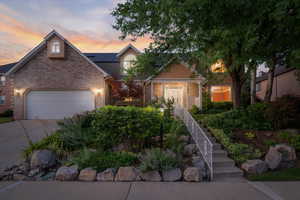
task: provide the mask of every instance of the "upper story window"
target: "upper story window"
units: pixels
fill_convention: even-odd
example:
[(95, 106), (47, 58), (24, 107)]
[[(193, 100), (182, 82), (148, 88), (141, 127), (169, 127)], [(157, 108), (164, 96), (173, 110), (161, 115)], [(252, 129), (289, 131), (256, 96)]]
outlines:
[(211, 89), (211, 101), (214, 102), (220, 102), (231, 101), (231, 87), (229, 86), (212, 86)]
[(52, 44), (51, 49), (51, 53), (57, 54), (60, 53), (61, 49), (60, 51), (60, 42), (58, 41), (54, 41)]
[(6, 77), (4, 76), (0, 76), (0, 86), (4, 86), (5, 85)]
[(220, 61), (217, 62), (211, 66), (211, 72), (216, 73), (224, 73), (225, 72), (225, 68), (223, 63)]
[(123, 63), (123, 71), (125, 74), (127, 70), (134, 66), (136, 60), (136, 56), (132, 54), (128, 54), (130, 55), (126, 55), (124, 58)]
[(261, 90), (261, 83), (260, 82), (256, 84), (256, 92), (262, 91)]
[(6, 104), (5, 103), (5, 96), (0, 96), (0, 105)]

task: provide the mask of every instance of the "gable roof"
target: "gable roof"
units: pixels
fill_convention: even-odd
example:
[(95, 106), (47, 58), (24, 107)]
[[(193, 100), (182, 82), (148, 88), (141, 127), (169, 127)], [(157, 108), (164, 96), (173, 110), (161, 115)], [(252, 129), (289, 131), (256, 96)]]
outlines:
[(78, 49), (67, 40), (64, 37), (54, 30), (47, 35), (41, 43), (24, 56), (19, 62), (9, 69), (10, 70), (5, 73), (8, 75), (15, 72), (15, 71), (21, 67), (31, 59), (29, 58), (31, 58), (39, 52), (46, 43), (51, 37), (56, 36), (60, 38), (62, 40), (74, 50), (78, 53), (87, 61), (96, 68), (103, 73), (104, 77), (109, 77), (110, 75), (104, 71), (100, 66), (100, 68), (93, 62), (88, 58)]
[(124, 54), (127, 50), (132, 49), (133, 50), (138, 54), (142, 53), (135, 47), (130, 43), (131, 44), (129, 44), (124, 48), (117, 54), (117, 57), (119, 57)]
[(119, 61), (117, 57), (117, 53), (82, 53), (91, 60), (96, 63), (97, 62), (106, 63), (104, 62), (111, 63), (118, 63)]
[(13, 63), (7, 64), (0, 66), (0, 74), (4, 74), (8, 72), (16, 63), (17, 65), (17, 62)]

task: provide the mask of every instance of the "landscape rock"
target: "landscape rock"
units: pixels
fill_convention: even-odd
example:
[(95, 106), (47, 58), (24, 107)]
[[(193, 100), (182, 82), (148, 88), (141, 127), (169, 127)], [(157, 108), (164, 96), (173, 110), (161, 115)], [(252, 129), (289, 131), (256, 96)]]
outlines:
[(120, 167), (115, 178), (115, 181), (139, 181), (141, 180), (140, 173), (136, 168), (132, 167)]
[(91, 168), (86, 168), (82, 170), (81, 170), (79, 175), (78, 180), (83, 181), (95, 181), (96, 179), (97, 171)]
[(188, 182), (197, 182), (202, 181), (202, 175), (200, 169), (196, 167), (189, 167), (185, 169), (184, 172), (184, 180)]
[(208, 175), (207, 168), (204, 160), (203, 160), (202, 156), (193, 156), (192, 159), (192, 166), (195, 167), (199, 168), (203, 177), (207, 177)]
[(261, 160), (257, 159), (253, 160), (248, 160), (244, 163), (241, 166), (241, 168), (247, 172), (247, 173), (252, 174), (260, 174), (267, 171), (268, 170), (268, 166), (267, 163)]
[(182, 176), (182, 173), (180, 169), (178, 168), (174, 168), (176, 169), (167, 170), (162, 172), (163, 180), (166, 181), (171, 182), (172, 180), (172, 182), (181, 180)]
[(28, 176), (31, 177), (38, 175), (41, 171), (40, 168), (36, 168), (38, 169), (34, 169), (29, 172)]
[(28, 177), (22, 174), (13, 174), (13, 180), (18, 181), (22, 181), (27, 180)]
[(276, 144), (274, 148), (279, 152), (282, 154), (282, 161), (293, 161), (297, 159), (296, 152), (294, 148), (285, 144)]
[(273, 169), (271, 170), (278, 168), (280, 163), (282, 159), (282, 157), (281, 153), (277, 151), (274, 147), (270, 147), (269, 151), (268, 152), (265, 157), (265, 161), (270, 169)]
[(55, 179), (56, 173), (54, 172), (50, 172), (46, 174), (41, 177), (42, 182), (43, 181), (54, 180)]
[(106, 170), (102, 172), (97, 174), (97, 178), (96, 176), (97, 181), (114, 181), (114, 178), (116, 173), (116, 169), (112, 168), (110, 168), (106, 169)]
[(189, 144), (185, 146), (183, 152), (184, 155), (189, 156), (190, 156), (197, 152), (197, 148), (196, 144)]
[(185, 143), (189, 143), (190, 141), (190, 136), (183, 135), (179, 137), (179, 141), (181, 141)]
[(147, 181), (151, 181), (155, 182), (157, 181), (161, 181), (162, 179), (158, 171), (151, 171), (142, 173), (141, 172), (141, 176), (142, 180)]
[(71, 181), (76, 180), (76, 179), (78, 175), (78, 167), (76, 166), (66, 167), (68, 166), (63, 166), (59, 168), (56, 173), (55, 178), (56, 180), (63, 181)]
[(30, 163), (31, 169), (40, 168), (48, 168), (54, 166), (56, 163), (56, 156), (54, 152), (49, 150), (40, 150), (36, 151), (32, 154)]

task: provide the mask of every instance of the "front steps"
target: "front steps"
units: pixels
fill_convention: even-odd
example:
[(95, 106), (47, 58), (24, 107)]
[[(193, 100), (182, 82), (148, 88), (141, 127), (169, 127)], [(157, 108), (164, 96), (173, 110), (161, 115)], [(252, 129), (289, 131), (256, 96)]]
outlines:
[(239, 180), (237, 181), (242, 181), (244, 180), (243, 175), (243, 171), (237, 167), (236, 168), (234, 160), (230, 159), (228, 156), (228, 154), (217, 141), (210, 133), (206, 128), (203, 128), (203, 129), (210, 140), (213, 144), (213, 181), (224, 181), (222, 180), (230, 181), (234, 181)]

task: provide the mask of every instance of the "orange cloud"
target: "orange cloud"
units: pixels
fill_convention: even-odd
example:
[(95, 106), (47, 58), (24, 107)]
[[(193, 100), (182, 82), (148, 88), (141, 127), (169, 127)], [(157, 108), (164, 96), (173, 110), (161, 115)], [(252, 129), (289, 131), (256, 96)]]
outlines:
[[(6, 33), (5, 40), (6, 44), (14, 44), (8, 52), (2, 53), (0, 48), (0, 64), (3, 64), (17, 61), (27, 53), (28, 53), (28, 49), (32, 49), (39, 43), (40, 43), (45, 35), (44, 33), (31, 29), (28, 25), (21, 22), (14, 18), (4, 14), (0, 14), (0, 22), (1, 32)], [(72, 31), (64, 30), (61, 34), (83, 52), (117, 52), (124, 48), (127, 44), (131, 42), (135, 46), (140, 49), (146, 48), (151, 41), (148, 37), (141, 38), (134, 42), (127, 40), (122, 41), (117, 39), (111, 41), (103, 40), (91, 37), (87, 35)], [(24, 48), (16, 49), (18, 45)], [(64, 36), (64, 31), (66, 33)]]

